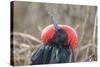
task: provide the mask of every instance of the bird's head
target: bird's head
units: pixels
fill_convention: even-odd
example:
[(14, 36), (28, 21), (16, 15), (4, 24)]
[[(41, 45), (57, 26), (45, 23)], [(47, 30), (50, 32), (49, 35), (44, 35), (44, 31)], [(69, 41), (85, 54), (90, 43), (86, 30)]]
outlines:
[(47, 45), (52, 42), (57, 44), (68, 45), (72, 48), (75, 48), (77, 43), (77, 39), (78, 41), (77, 36), (77, 35), (74, 29), (71, 27), (67, 25), (64, 25), (58, 24), (56, 20), (54, 19), (56, 18), (51, 15), (52, 22), (53, 24), (46, 26), (43, 30), (41, 34), (41, 39), (44, 45)]

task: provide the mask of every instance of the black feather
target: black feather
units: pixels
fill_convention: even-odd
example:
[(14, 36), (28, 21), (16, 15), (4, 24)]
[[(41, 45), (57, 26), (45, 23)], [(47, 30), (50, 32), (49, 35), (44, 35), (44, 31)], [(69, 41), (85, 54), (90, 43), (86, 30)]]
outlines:
[(71, 52), (69, 47), (67, 34), (61, 29), (60, 29), (58, 30), (57, 30), (53, 39), (51, 41), (50, 39), (47, 45), (45, 45), (41, 46), (38, 50), (33, 53), (32, 58), (32, 64), (46, 64), (61, 63), (68, 63), (70, 59), (69, 60)]

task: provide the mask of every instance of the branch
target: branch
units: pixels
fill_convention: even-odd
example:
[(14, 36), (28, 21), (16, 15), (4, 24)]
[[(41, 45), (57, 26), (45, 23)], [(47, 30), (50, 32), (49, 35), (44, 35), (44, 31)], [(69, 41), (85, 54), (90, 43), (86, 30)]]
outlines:
[(19, 35), (23, 37), (28, 38), (41, 44), (42, 42), (38, 39), (37, 38), (27, 34), (18, 32), (14, 32), (13, 34), (15, 35)]

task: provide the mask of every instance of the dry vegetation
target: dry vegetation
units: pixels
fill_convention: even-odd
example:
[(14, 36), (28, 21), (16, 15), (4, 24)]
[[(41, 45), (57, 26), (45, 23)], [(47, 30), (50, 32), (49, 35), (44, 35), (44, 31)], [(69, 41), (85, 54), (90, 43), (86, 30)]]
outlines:
[(51, 20), (49, 14), (48, 16), (48, 12), (51, 12), (56, 18), (59, 22), (59, 24), (66, 24), (73, 27), (76, 31), (77, 32), (78, 40), (77, 48), (75, 50), (75, 62), (93, 61), (97, 61), (97, 23), (96, 19), (97, 19), (96, 13), (97, 9), (96, 6), (89, 6), (79, 5), (75, 5), (55, 4), (48, 4), (40, 3), (22, 2), (15, 2), (14, 5), (14, 12), (13, 16), (14, 18), (13, 27), (14, 29), (12, 33), (11, 31), (11, 35), (13, 35), (13, 40), (11, 45), (14, 45), (12, 51), (13, 57), (11, 57), (11, 61), (12, 59), (14, 63), (14, 65), (27, 65), (31, 63), (30, 59), (32, 54), (32, 51), (39, 47), (42, 43), (40, 39), (40, 35), (43, 28), (50, 24), (51, 24)]

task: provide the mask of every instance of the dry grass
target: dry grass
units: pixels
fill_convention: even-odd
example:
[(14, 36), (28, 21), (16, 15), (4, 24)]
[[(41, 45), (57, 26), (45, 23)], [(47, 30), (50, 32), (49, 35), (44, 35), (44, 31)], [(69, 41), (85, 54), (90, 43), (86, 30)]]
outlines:
[[(32, 51), (40, 46), (41, 46), (42, 42), (37, 38), (25, 33), (15, 32), (12, 34), (14, 35), (14, 39), (13, 43), (14, 47), (14, 60), (13, 58), (14, 62), (14, 65), (26, 65), (31, 63), (30, 59), (32, 54)], [(78, 47), (74, 50), (75, 52), (75, 62), (80, 62), (89, 61), (87, 62), (92, 61), (96, 61), (97, 59), (97, 50), (96, 52), (97, 48), (97, 47), (95, 43), (91, 43), (93, 42), (90, 40), (89, 41), (86, 45), (82, 46), (76, 46)], [(32, 41), (37, 43), (38, 44), (33, 44)], [(20, 42), (16, 39), (19, 38), (21, 42)], [(94, 34), (93, 33), (93, 38), (95, 38)], [(95, 30), (94, 31), (95, 33)]]
[(13, 21), (14, 30), (12, 31), (15, 31), (10, 34), (13, 35), (13, 41), (11, 41), (11, 45), (13, 45), (12, 52), (12, 53), (14, 56), (15, 57), (11, 57), (11, 61), (12, 59), (14, 63), (14, 65), (27, 65), (31, 63), (30, 58), (31, 60), (32, 51), (33, 51), (39, 47), (42, 43), (40, 39), (41, 31), (42, 33), (43, 28), (50, 24), (51, 24), (51, 20), (49, 14), (48, 16), (48, 12), (51, 12), (56, 18), (60, 25), (61, 24), (66, 24), (72, 27), (76, 30), (78, 38), (78, 42), (77, 46), (74, 50), (75, 54), (75, 62), (83, 62), (88, 61), (86, 62), (93, 61), (97, 61), (97, 20), (96, 22), (97, 18), (96, 13), (97, 8), (94, 6), (89, 6), (77, 5), (73, 5), (51, 4), (38, 3), (24, 2), (15, 2), (14, 11), (14, 23)]

